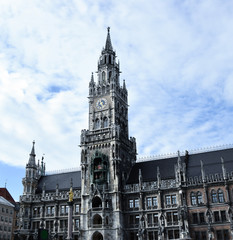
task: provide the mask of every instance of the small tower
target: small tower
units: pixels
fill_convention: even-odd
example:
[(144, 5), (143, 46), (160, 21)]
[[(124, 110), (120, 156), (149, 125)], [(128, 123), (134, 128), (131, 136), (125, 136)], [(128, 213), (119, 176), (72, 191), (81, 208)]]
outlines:
[(36, 187), (38, 180), (38, 167), (36, 164), (35, 144), (35, 141), (33, 141), (33, 144), (31, 152), (29, 155), (29, 160), (27, 164), (26, 165), (26, 175), (22, 182), (23, 182), (24, 190), (24, 195), (28, 195), (35, 194)]

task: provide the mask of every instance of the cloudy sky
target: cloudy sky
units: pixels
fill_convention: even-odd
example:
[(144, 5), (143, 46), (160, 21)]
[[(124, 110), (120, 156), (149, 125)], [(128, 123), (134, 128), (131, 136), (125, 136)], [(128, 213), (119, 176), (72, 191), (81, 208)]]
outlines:
[(138, 156), (165, 154), (174, 152), (229, 144), (233, 144), (233, 27), (233, 0), (173, 0), (169, 1), (159, 0), (97, 1), (79, 0), (34, 1), (24, 0), (0, 0), (0, 148), (0, 188), (7, 182), (7, 187), (17, 201), (22, 191), (21, 179), (24, 175), (25, 167), (34, 140), (38, 160), (45, 154), (47, 171), (79, 167), (80, 159), (79, 141), (81, 129), (87, 128), (88, 104), (88, 85), (92, 72), (97, 71), (97, 61), (106, 39), (107, 27), (111, 26), (111, 39), (121, 65), (121, 82), (125, 78), (129, 94), (129, 121), (130, 135), (137, 138)]

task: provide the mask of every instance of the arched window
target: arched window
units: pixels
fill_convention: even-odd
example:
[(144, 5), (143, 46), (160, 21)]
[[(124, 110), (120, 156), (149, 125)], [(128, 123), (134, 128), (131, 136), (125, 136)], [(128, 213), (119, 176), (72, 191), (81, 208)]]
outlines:
[(102, 73), (102, 81), (105, 81), (105, 77), (106, 75), (104, 71)]
[(108, 127), (108, 118), (106, 116), (104, 119), (104, 128)]
[(102, 203), (101, 199), (97, 196), (95, 196), (92, 200), (92, 208), (102, 208)]
[(224, 201), (224, 194), (222, 190), (220, 189), (218, 189), (218, 197), (219, 203), (223, 203)]
[(98, 119), (96, 119), (95, 124), (95, 129), (99, 129), (100, 127), (100, 120)]
[(111, 55), (109, 55), (109, 63), (110, 65), (112, 61), (111, 60)]
[(95, 232), (92, 237), (92, 240), (103, 240), (103, 237), (101, 233), (97, 232)]
[(202, 193), (198, 191), (197, 194), (197, 202), (198, 204), (202, 204), (203, 203), (202, 194)]
[(196, 196), (194, 192), (192, 192), (191, 195), (191, 205), (196, 205), (197, 203)]
[(212, 203), (217, 203), (218, 202), (217, 195), (216, 191), (214, 189), (213, 191), (212, 189), (211, 194)]

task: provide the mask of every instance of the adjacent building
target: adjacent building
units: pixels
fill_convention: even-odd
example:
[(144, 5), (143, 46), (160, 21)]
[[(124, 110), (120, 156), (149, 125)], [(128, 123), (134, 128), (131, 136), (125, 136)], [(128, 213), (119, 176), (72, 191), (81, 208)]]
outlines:
[(96, 81), (92, 73), (89, 85), (89, 112), (88, 129), (82, 130), (80, 142), (81, 152), (81, 170), (54, 174), (46, 175), (44, 162), (36, 163), (35, 146), (34, 141), (26, 168), (26, 174), (23, 180), (24, 192), (20, 198), (19, 229), (16, 234), (22, 239), (31, 239), (37, 236), (39, 227), (47, 229), (52, 238), (63, 239), (67, 237), (68, 211), (68, 204), (69, 190), (72, 185), (74, 193), (73, 224), (73, 238), (86, 240), (119, 239), (131, 240), (140, 239), (219, 239), (232, 239), (233, 229), (232, 204), (233, 198), (233, 147), (228, 147), (196, 152), (179, 152), (174, 156), (156, 157), (142, 161), (137, 161), (136, 141), (135, 137), (129, 137), (128, 128), (128, 93), (125, 81), (121, 84), (120, 77), (120, 67), (113, 49), (108, 28), (107, 39), (98, 61), (97, 77)]
[(15, 212), (14, 211), (15, 206), (9, 201), (4, 198), (5, 197), (0, 196), (0, 239), (3, 240), (9, 240), (13, 239), (14, 221)]

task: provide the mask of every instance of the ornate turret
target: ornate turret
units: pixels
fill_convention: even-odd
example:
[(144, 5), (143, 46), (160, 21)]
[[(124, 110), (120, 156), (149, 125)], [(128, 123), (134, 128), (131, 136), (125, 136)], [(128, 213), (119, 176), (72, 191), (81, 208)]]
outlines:
[(33, 141), (33, 145), (31, 151), (31, 152), (29, 155), (29, 159), (27, 164), (26, 165), (26, 175), (24, 179), (23, 177), (24, 193), (25, 194), (31, 194), (35, 193), (36, 186), (38, 178), (38, 167), (36, 164), (35, 144), (35, 141)]
[(43, 161), (44, 157), (42, 157), (41, 164), (40, 163), (38, 159), (38, 164), (36, 164), (35, 144), (35, 141), (33, 141), (31, 152), (29, 155), (29, 159), (27, 164), (26, 165), (26, 175), (22, 182), (23, 182), (24, 188), (24, 194), (34, 194), (36, 189), (39, 177), (45, 175), (45, 164)]

